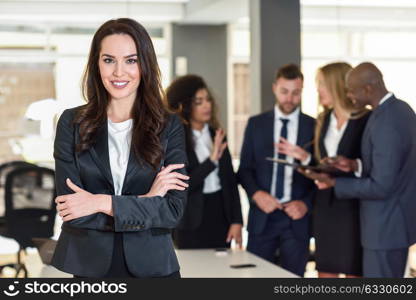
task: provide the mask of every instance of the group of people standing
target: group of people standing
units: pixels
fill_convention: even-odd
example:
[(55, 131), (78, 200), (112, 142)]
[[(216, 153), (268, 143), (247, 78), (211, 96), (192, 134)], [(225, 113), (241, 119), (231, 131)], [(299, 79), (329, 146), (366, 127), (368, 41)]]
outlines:
[[(416, 242), (416, 227), (413, 220), (416, 215), (416, 202), (414, 197), (416, 179), (411, 170), (416, 162), (416, 116), (408, 104), (398, 99), (386, 89), (382, 74), (373, 63), (363, 63), (354, 68), (346, 63), (338, 62), (323, 66), (318, 70), (316, 81), (322, 112), (315, 121), (300, 112), (303, 77), (297, 65), (284, 65), (277, 73), (273, 86), (276, 103), (274, 110), (252, 117), (248, 123), (244, 139), (238, 176), (250, 200), (248, 227), (249, 234), (247, 250), (273, 262), (277, 250), (281, 265), (296, 274), (303, 275), (308, 257), (309, 224), (316, 248), (315, 254), (316, 266), (320, 277), (338, 277), (341, 272), (348, 277), (403, 277), (405, 269), (409, 246)], [(332, 175), (302, 167), (309, 164), (330, 167), (340, 171)], [(280, 163), (270, 164), (264, 157), (272, 157), (298, 163), (297, 171)]]
[[(250, 118), (245, 133), (238, 173), (234, 172), (225, 134), (216, 117), (217, 107), (213, 95), (201, 76), (187, 75), (175, 79), (167, 89), (163, 100), (160, 74), (151, 40), (144, 28), (134, 20), (124, 18), (105, 22), (94, 35), (82, 88), (88, 104), (64, 111), (58, 123), (54, 150), (57, 193), (57, 209), (64, 222), (53, 260), (54, 266), (77, 277), (161, 277), (180, 278), (179, 265), (174, 252), (171, 235), (177, 248), (228, 248), (233, 239), (241, 248), (243, 221), (238, 190), (238, 183), (245, 189), (250, 203), (247, 250), (273, 263), (278, 256), (280, 266), (302, 277), (309, 255), (309, 241), (311, 234), (315, 237), (317, 269), (321, 277), (336, 277), (340, 272), (349, 276), (402, 277), (406, 262), (408, 246), (416, 242), (416, 229), (412, 221), (416, 211), (416, 203), (413, 199), (416, 184), (412, 169), (416, 162), (416, 117), (410, 107), (385, 89), (381, 73), (373, 64), (364, 63), (354, 68), (345, 63), (334, 63), (321, 67), (317, 73), (317, 87), (322, 112), (316, 121), (301, 112), (301, 98), (304, 78), (298, 66), (292, 64), (280, 67), (271, 86), (276, 100), (273, 110)], [(328, 164), (343, 171), (341, 178), (306, 170), (301, 167), (322, 164)], [(299, 163), (299, 169), (270, 161), (267, 157)]]
[[(415, 213), (416, 202), (411, 195), (416, 182), (409, 170), (416, 159), (416, 118), (412, 109), (404, 102), (395, 98), (385, 87), (382, 74), (374, 64), (363, 63), (354, 68), (343, 62), (334, 62), (321, 67), (317, 70), (316, 83), (321, 111), (316, 121), (300, 111), (304, 77), (298, 66), (291, 64), (283, 66), (277, 71), (272, 87), (276, 102), (274, 109), (250, 118), (248, 122), (241, 151), (240, 164), (236, 179), (233, 172), (229, 152), (215, 116), (215, 101), (202, 78), (195, 75), (187, 75), (176, 79), (167, 90), (167, 100), (170, 108), (179, 114), (185, 125), (187, 154), (189, 159), (188, 172), (191, 176), (186, 211), (179, 226), (174, 232), (174, 239), (178, 248), (208, 248), (229, 246), (228, 242), (234, 237), (241, 246), (241, 217), (237, 181), (245, 189), (250, 203), (247, 250), (294, 273), (303, 276), (309, 256), (309, 240), (312, 235), (315, 239), (315, 259), (319, 277), (339, 277), (341, 273), (348, 277), (403, 277), (407, 259), (408, 247), (416, 242), (415, 226), (411, 220)], [(340, 170), (335, 177), (266, 160), (267, 156), (303, 166), (327, 164)], [(218, 160), (217, 153), (224, 154), (224, 158)], [(221, 193), (214, 197), (212, 191)]]

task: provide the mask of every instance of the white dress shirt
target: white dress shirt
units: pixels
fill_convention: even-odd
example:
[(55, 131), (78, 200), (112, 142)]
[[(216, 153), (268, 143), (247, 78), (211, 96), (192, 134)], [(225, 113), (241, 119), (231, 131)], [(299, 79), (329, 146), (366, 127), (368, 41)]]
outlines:
[[(200, 164), (210, 157), (213, 146), (213, 142), (210, 133), (208, 124), (206, 124), (201, 131), (192, 129), (195, 146), (194, 151)], [(218, 172), (218, 164), (217, 167), (205, 178), (203, 188), (203, 194), (213, 193), (221, 190), (221, 186), (219, 177)]]
[[(362, 175), (362, 163), (361, 159), (356, 159), (357, 165), (357, 171), (355, 172), (354, 173), (356, 177), (361, 177)], [(380, 101), (378, 105), (379, 106), (381, 105), (388, 99), (392, 96), (393, 96), (393, 93), (389, 92), (380, 100)]]
[(114, 186), (115, 191), (115, 195), (121, 195), (124, 180), (127, 168), (130, 152), (131, 139), (132, 129), (133, 120), (131, 119), (118, 123), (114, 123), (108, 119), (108, 137), (109, 157), (111, 170)]
[[(297, 141), (300, 109), (298, 108), (290, 114), (286, 115), (281, 112), (277, 105), (275, 105), (274, 112), (274, 144), (279, 143), (280, 139), (280, 135), (282, 127), (282, 123), (280, 118), (288, 119), (287, 129), (288, 133), (287, 138), (288, 142), (295, 145)], [(282, 198), (278, 200), (282, 203), (287, 202), (291, 200), (291, 194), (293, 178), (293, 173), (294, 169), (289, 166), (285, 166), (284, 179), (284, 193)], [(278, 163), (273, 163), (273, 172), (271, 186), (271, 195), (276, 197), (276, 187), (277, 169)], [(294, 162), (294, 158), (286, 155), (286, 160), (290, 162)], [(278, 158), (278, 152), (275, 146), (274, 153), (274, 158)]]
[(330, 116), (330, 120), (327, 132), (326, 133), (324, 140), (324, 144), (327, 152), (327, 156), (330, 157), (335, 157), (337, 154), (339, 144), (344, 134), (346, 128), (348, 124), (348, 121), (344, 123), (340, 129), (337, 128), (337, 120), (333, 111), (332, 111)]

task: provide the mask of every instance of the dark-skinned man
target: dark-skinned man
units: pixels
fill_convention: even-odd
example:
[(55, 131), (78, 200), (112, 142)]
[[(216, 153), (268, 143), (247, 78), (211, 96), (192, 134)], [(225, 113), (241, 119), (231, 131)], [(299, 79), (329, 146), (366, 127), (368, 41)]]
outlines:
[(416, 115), (407, 103), (398, 99), (386, 89), (382, 74), (374, 64), (365, 62), (359, 65), (347, 75), (347, 87), (349, 96), (357, 106), (371, 106), (373, 110), (367, 124), (363, 135), (361, 148), (362, 154), (362, 160), (350, 160), (344, 157), (329, 158), (326, 162), (346, 172), (355, 172), (356, 178), (339, 177), (334, 178), (327, 175), (310, 172), (303, 172), (314, 180), (320, 190), (334, 186), (337, 198), (360, 198), (361, 242), (363, 246), (363, 271), (364, 277), (403, 277), (407, 260), (409, 246), (416, 243), (416, 173)]

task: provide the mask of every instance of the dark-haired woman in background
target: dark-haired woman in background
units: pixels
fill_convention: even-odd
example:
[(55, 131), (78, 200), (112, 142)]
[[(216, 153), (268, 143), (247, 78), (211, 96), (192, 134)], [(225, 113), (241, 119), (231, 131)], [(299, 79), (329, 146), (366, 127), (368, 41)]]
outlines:
[(65, 110), (58, 123), (54, 149), (57, 195), (57, 209), (64, 222), (52, 262), (56, 268), (79, 277), (180, 277), (178, 263), (169, 231), (176, 226), (184, 211), (186, 196), (187, 179), (185, 167), (186, 157), (183, 127), (177, 116), (169, 114), (164, 106), (158, 65), (152, 42), (144, 27), (132, 19), (122, 18), (104, 23), (95, 34), (93, 38), (86, 70), (83, 80), (83, 92), (87, 105)]
[(177, 78), (168, 88), (166, 94), (168, 103), (171, 109), (178, 112), (184, 122), (188, 160), (187, 170), (190, 177), (188, 193), (188, 199), (184, 215), (178, 227), (174, 231), (174, 238), (177, 248), (221, 248), (230, 246), (230, 242), (234, 239), (237, 245), (241, 248), (242, 240), (241, 233), (242, 223), (241, 207), (236, 178), (233, 168), (230, 154), (225, 139), (225, 133), (219, 126), (216, 116), (216, 105), (211, 93), (203, 79), (196, 75), (188, 75)]

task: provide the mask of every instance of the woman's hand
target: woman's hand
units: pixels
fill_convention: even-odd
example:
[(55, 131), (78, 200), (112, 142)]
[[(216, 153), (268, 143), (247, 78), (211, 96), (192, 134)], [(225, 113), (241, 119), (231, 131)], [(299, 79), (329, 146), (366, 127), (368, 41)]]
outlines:
[(221, 158), (224, 151), (228, 143), (223, 141), (225, 137), (225, 133), (223, 129), (217, 129), (216, 132), (214, 139), (212, 152), (210, 157), (211, 161), (216, 162)]
[(358, 165), (357, 160), (353, 159), (349, 159), (343, 156), (337, 156), (335, 157), (327, 157), (322, 160), (321, 163), (329, 165), (334, 167), (342, 171), (347, 172), (356, 172), (358, 169)]
[(320, 173), (299, 167), (297, 170), (299, 172), (305, 176), (313, 180), (317, 187), (321, 190), (330, 188), (334, 186), (335, 186), (336, 180), (336, 179), (325, 173)]
[(100, 212), (106, 213), (112, 216), (111, 205), (111, 196), (107, 195), (95, 195), (88, 192), (82, 189), (76, 185), (68, 178), (66, 181), (68, 187), (75, 193), (63, 195), (56, 197), (55, 202), (57, 205), (57, 210), (59, 215), (63, 221), (68, 221), (85, 216)]
[(171, 164), (166, 167), (162, 167), (162, 169), (157, 175), (154, 181), (150, 190), (147, 194), (138, 197), (148, 197), (159, 196), (164, 197), (169, 190), (178, 190), (182, 191), (189, 186), (188, 184), (181, 180), (189, 180), (189, 176), (187, 176), (177, 172), (173, 172), (173, 170), (184, 168), (185, 164)]
[(230, 241), (234, 239), (237, 246), (237, 247), (241, 249), (242, 247), (242, 224), (231, 224), (228, 232), (226, 242), (229, 243)]
[(282, 137), (281, 136), (280, 141), (280, 142), (275, 144), (276, 150), (277, 148), (278, 153), (284, 154), (288, 156), (292, 157), (300, 161), (303, 161), (307, 159), (309, 155), (309, 153), (302, 148), (296, 145), (291, 144), (288, 140)]

